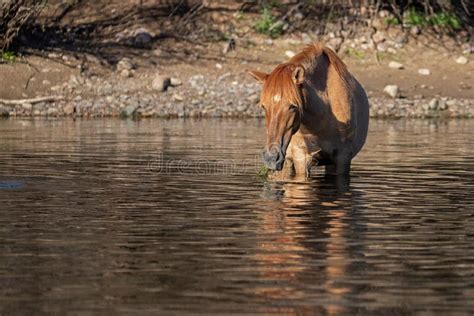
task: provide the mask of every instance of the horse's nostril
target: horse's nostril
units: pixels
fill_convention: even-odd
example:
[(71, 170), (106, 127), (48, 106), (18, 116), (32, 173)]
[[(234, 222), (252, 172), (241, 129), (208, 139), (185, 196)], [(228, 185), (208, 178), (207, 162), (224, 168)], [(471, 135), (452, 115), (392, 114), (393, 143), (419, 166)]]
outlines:
[(279, 161), (281, 157), (279, 151), (267, 151), (267, 150), (263, 152), (262, 156), (264, 161), (269, 162), (274, 162), (272, 163)]
[(262, 156), (262, 157), (264, 161), (268, 161), (270, 157), (270, 156), (267, 151), (263, 151)]

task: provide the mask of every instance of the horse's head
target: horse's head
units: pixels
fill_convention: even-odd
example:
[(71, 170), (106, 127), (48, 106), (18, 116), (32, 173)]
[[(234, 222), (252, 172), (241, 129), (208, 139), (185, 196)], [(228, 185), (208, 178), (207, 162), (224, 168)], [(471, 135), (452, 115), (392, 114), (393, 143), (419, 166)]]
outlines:
[(304, 68), (299, 65), (288, 63), (279, 65), (269, 74), (264, 73), (257, 71), (248, 71), (253, 77), (263, 84), (262, 94), (260, 100), (260, 104), (265, 111), (267, 139), (265, 149), (263, 153), (263, 159), (268, 168), (274, 170), (281, 170), (285, 159), (286, 151), (292, 136), (299, 129), (303, 108), (303, 100), (301, 92), (301, 86), (304, 80)]

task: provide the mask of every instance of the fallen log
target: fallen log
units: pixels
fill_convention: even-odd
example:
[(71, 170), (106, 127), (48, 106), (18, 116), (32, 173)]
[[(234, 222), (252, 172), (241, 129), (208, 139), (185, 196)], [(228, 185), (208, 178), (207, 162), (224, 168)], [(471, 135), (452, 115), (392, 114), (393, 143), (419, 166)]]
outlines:
[(0, 104), (7, 105), (11, 105), (16, 106), (14, 105), (33, 104), (43, 102), (53, 102), (61, 100), (65, 99), (64, 98), (63, 96), (45, 96), (43, 97), (39, 97), (27, 99), (19, 99), (15, 100), (15, 99), (10, 100), (4, 99), (0, 99)]

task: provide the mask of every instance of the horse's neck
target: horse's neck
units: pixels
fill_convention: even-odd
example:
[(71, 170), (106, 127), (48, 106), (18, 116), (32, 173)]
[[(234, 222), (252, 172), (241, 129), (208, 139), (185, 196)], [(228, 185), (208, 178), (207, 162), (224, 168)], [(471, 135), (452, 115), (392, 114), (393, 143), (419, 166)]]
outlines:
[(314, 66), (308, 74), (308, 80), (303, 87), (303, 92), (305, 103), (302, 120), (301, 124), (308, 130), (315, 132), (328, 127), (329, 122), (336, 120), (343, 123), (349, 122), (351, 116), (350, 111), (351, 105), (348, 96), (348, 91), (336, 69), (330, 64), (327, 58), (320, 56), (315, 62)]
[(328, 115), (330, 115), (331, 111), (327, 89), (322, 91), (317, 89), (311, 84), (306, 86), (303, 91), (305, 102), (304, 109), (301, 120), (301, 124), (305, 127), (306, 130), (314, 130), (325, 125), (324, 123), (327, 119)]

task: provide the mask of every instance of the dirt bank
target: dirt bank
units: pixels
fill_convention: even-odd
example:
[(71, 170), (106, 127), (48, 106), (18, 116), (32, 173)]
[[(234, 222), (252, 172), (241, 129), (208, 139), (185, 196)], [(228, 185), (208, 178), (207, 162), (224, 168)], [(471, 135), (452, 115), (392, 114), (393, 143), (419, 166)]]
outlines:
[[(442, 35), (436, 36), (416, 30), (410, 33), (383, 24), (386, 15), (374, 20), (370, 33), (363, 29), (349, 37), (344, 30), (327, 31), (321, 36), (316, 32), (294, 31), (274, 39), (257, 33), (252, 29), (259, 12), (248, 12), (241, 16), (233, 9), (210, 11), (191, 26), (207, 31), (205, 35), (182, 36), (179, 30), (171, 37), (170, 26), (181, 25), (182, 19), (172, 23), (166, 19), (152, 20), (146, 10), (133, 11), (130, 2), (111, 1), (108, 5), (112, 7), (106, 20), (98, 20), (105, 8), (84, 6), (70, 12), (56, 28), (50, 27), (36, 37), (24, 35), (26, 39), (42, 39), (41, 46), (33, 44), (12, 62), (0, 62), (0, 99), (27, 99), (46, 96), (56, 96), (62, 100), (53, 102), (23, 102), (16, 104), (0, 104), (0, 111), (5, 116), (141, 116), (150, 117), (189, 116), (261, 116), (262, 112), (257, 106), (260, 88), (246, 73), (246, 69), (270, 70), (309, 43), (320, 41), (335, 49), (365, 88), (371, 100), (371, 116), (378, 117), (473, 117), (474, 83), (474, 62), (468, 45), (457, 39)], [(114, 12), (127, 12), (131, 10), (135, 17), (133, 21), (118, 22)], [(384, 90), (387, 85), (397, 85), (394, 97), (389, 96)], [(86, 36), (85, 25), (94, 25), (94, 37)], [(162, 91), (168, 77), (172, 83), (166, 91)], [(68, 26), (72, 33), (60, 32), (62, 26)], [(234, 30), (223, 38), (230, 27)], [(190, 24), (182, 25), (189, 32)]]

